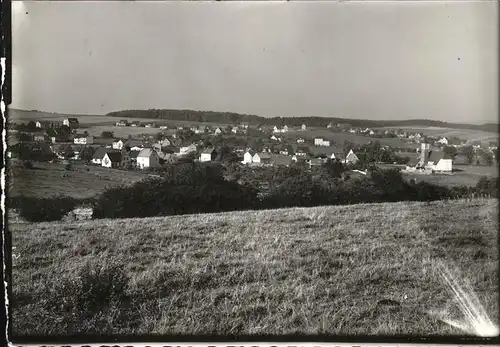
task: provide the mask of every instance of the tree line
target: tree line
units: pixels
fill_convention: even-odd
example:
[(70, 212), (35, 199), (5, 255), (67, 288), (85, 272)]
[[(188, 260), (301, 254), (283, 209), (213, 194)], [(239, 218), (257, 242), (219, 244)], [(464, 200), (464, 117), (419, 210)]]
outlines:
[[(93, 218), (130, 218), (233, 211), (293, 207), (306, 207), (326, 205), (338, 205), (362, 203), (408, 201), (429, 201), (454, 198), (463, 198), (477, 194), (497, 196), (499, 178), (482, 178), (475, 187), (458, 187), (450, 188), (423, 182), (406, 181), (397, 169), (383, 170), (372, 167), (366, 176), (355, 177), (345, 171), (343, 165), (337, 162), (330, 162), (322, 167), (307, 172), (296, 166), (275, 168), (268, 170), (258, 170), (254, 177), (249, 179), (241, 173), (231, 171), (231, 166), (226, 167), (217, 164), (183, 163), (166, 166), (159, 177), (139, 182), (131, 186), (124, 186), (108, 189), (98, 196), (84, 201), (62, 196), (41, 198), (25, 197), (21, 196), (9, 199), (11, 207), (17, 209), (22, 217), (29, 221), (57, 220), (82, 203), (92, 206), (94, 211)], [(267, 194), (262, 194), (262, 185), (267, 187)]]

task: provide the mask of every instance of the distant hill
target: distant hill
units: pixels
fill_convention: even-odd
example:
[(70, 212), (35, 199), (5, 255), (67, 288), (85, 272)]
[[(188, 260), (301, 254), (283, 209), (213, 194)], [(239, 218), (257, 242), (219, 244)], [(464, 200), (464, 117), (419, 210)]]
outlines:
[[(349, 124), (354, 127), (381, 127), (426, 126), (487, 131), (494, 132), (498, 131), (499, 125), (495, 123), (488, 123), (480, 125), (476, 125), (459, 123), (450, 123), (441, 121), (424, 119), (400, 120), (374, 120), (352, 119), (332, 117), (277, 117), (267, 118), (255, 115), (245, 114), (230, 112), (208, 111), (200, 111), (185, 109), (150, 109), (146, 110), (122, 110), (108, 113), (104, 116), (122, 118), (144, 118), (193, 122), (200, 122), (226, 124), (236, 124), (244, 122), (255, 125), (281, 126), (285, 124), (289, 126), (299, 126), (305, 123), (309, 126), (324, 127), (331, 122), (335, 125), (339, 123)], [(9, 118), (25, 119), (27, 116), (44, 117), (79, 116), (84, 117), (88, 115), (69, 115), (32, 110), (31, 111), (14, 109), (9, 109)]]
[(349, 124), (355, 127), (383, 127), (408, 126), (412, 125), (440, 127), (489, 131), (496, 131), (498, 124), (491, 123), (480, 125), (464, 124), (422, 119), (394, 121), (338, 118), (334, 117), (330, 118), (322, 117), (277, 117), (267, 118), (255, 115), (242, 114), (230, 112), (202, 111), (188, 110), (158, 109), (151, 109), (149, 110), (127, 110), (112, 112), (105, 115), (108, 116), (126, 118), (148, 118), (183, 121), (193, 122), (234, 123), (248, 122), (249, 124), (260, 125), (280, 126), (286, 124), (290, 126), (299, 126), (304, 123), (310, 126), (326, 127), (327, 124), (331, 122), (335, 125), (339, 123), (344, 123)]

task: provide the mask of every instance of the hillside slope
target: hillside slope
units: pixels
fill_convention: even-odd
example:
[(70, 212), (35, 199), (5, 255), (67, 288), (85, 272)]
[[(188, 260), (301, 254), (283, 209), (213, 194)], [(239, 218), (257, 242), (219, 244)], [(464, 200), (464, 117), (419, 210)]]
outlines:
[[(458, 332), (424, 312), (433, 309), (452, 309), (451, 296), (433, 269), (433, 260), (441, 260), (458, 269), (470, 282), (490, 314), (497, 320), (497, 200), (445, 201), (429, 203), (397, 203), (305, 208), (137, 219), (103, 220), (70, 223), (10, 224), (13, 241), (13, 330), (16, 335), (80, 332), (108, 334), (154, 333), (169, 334), (284, 334), (298, 333), (315, 334), (454, 334)], [(391, 299), (400, 303), (387, 304)]]

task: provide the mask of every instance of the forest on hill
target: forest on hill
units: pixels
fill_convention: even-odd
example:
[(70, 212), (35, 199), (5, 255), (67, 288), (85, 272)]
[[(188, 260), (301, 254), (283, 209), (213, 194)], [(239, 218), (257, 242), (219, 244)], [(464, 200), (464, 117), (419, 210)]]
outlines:
[(310, 126), (324, 127), (331, 121), (333, 125), (342, 124), (348, 124), (354, 127), (383, 127), (406, 126), (414, 126), (414, 125), (476, 130), (491, 131), (498, 128), (498, 124), (490, 123), (478, 125), (455, 123), (450, 123), (441, 121), (424, 119), (400, 120), (374, 120), (352, 119), (332, 117), (328, 118), (324, 117), (277, 117), (267, 118), (255, 115), (245, 114), (230, 112), (206, 111), (200, 111), (184, 109), (150, 109), (146, 110), (126, 110), (110, 112), (106, 116), (126, 118), (148, 118), (192, 122), (201, 122), (231, 124), (240, 123), (248, 123), (254, 125), (280, 126), (285, 124), (289, 126), (299, 126), (305, 123)]

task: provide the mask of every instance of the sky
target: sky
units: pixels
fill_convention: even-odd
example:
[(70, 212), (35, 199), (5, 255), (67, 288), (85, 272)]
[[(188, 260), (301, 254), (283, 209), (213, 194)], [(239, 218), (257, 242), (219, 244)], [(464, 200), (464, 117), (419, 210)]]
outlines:
[(498, 5), (496, 1), (468, 2), (463, 1), (447, 2), (183, 2), (16, 2), (12, 3), (12, 74), (13, 102), (10, 107), (63, 113), (86, 114), (104, 114), (115, 110), (161, 108), (224, 111), (271, 117), (315, 116), (383, 120), (394, 120), (419, 118), (476, 124), (498, 121)]

